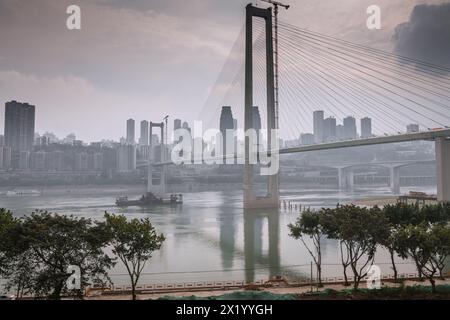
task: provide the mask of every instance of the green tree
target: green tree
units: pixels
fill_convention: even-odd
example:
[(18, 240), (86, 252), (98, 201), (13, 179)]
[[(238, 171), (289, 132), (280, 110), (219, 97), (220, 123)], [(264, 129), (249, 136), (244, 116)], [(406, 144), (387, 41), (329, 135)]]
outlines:
[(18, 227), (19, 223), (18, 219), (14, 217), (12, 212), (5, 209), (0, 209), (0, 276), (4, 278), (8, 277), (11, 269), (12, 259), (15, 255), (19, 253), (15, 244), (16, 243), (15, 239), (12, 239), (13, 231)]
[(449, 247), (450, 231), (450, 227), (441, 225), (430, 226), (428, 223), (424, 222), (422, 224), (416, 225), (408, 225), (397, 230), (396, 235), (398, 243), (398, 249), (401, 256), (405, 259), (412, 258), (422, 273), (431, 283), (433, 293), (436, 293), (435, 276), (443, 269), (445, 260), (449, 257), (450, 253)]
[(162, 244), (165, 239), (163, 234), (158, 234), (148, 218), (144, 219), (133, 219), (129, 220), (123, 215), (118, 216), (105, 213), (106, 225), (111, 235), (111, 245), (114, 253), (122, 262), (125, 266), (130, 277), (132, 292), (132, 299), (136, 301), (136, 287), (143, 269), (155, 250), (159, 250)]
[[(321, 241), (326, 235), (323, 227), (321, 222), (321, 218), (324, 211), (314, 212), (308, 209), (308, 210), (302, 212), (294, 224), (289, 224), (288, 227), (290, 230), (290, 236), (296, 239), (301, 241), (311, 256), (316, 266), (317, 272), (318, 284), (320, 287), (323, 286), (322, 281), (322, 264), (321, 245)], [(313, 248), (310, 247), (305, 240), (305, 237), (311, 238), (312, 242)]]
[(379, 222), (380, 217), (379, 210), (370, 210), (352, 205), (338, 205), (332, 212), (332, 219), (328, 219), (327, 227), (330, 232), (330, 236), (340, 240), (349, 259), (349, 264), (353, 274), (353, 286), (355, 290), (358, 289), (360, 282), (367, 274), (367, 270), (373, 263), (376, 251), (378, 234), (381, 232)]
[[(112, 259), (102, 251), (109, 240), (105, 227), (88, 219), (41, 212), (37, 212), (20, 220), (20, 225), (11, 238), (15, 240), (15, 245), (10, 251), (10, 256), (14, 256), (13, 270), (9, 274), (8, 288), (16, 288), (19, 293), (26, 291), (38, 298), (47, 297), (54, 299), (60, 299), (63, 294), (73, 295), (82, 298), (85, 287), (91, 284), (102, 285), (109, 281), (107, 270), (114, 265)], [(80, 287), (72, 290), (66, 285), (71, 275), (68, 271), (69, 266), (77, 266), (80, 271)]]

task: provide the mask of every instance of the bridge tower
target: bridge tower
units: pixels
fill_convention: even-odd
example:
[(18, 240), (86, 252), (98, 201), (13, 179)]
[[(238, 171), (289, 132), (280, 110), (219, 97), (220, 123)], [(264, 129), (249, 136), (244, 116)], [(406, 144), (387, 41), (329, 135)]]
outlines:
[[(150, 122), (150, 148), (148, 164), (148, 173), (147, 192), (150, 192), (159, 197), (164, 197), (166, 190), (166, 166), (164, 165), (160, 166), (159, 179), (159, 183), (154, 184), (154, 179), (156, 175), (156, 171), (153, 165), (154, 161), (162, 163), (166, 160), (166, 149), (164, 137), (164, 122), (156, 123)], [(159, 155), (159, 159), (155, 159), (154, 149), (153, 142), (153, 128), (160, 128), (161, 142), (160, 146), (161, 148)]]
[[(265, 22), (266, 46), (266, 65), (267, 107), (267, 149), (272, 151), (271, 131), (277, 127), (275, 104), (274, 67), (273, 34), (272, 8), (264, 9), (255, 7), (250, 4), (246, 8), (246, 27), (245, 72), (245, 131), (253, 129), (253, 17), (263, 18)], [(279, 205), (279, 177), (278, 173), (268, 176), (267, 187), (267, 195), (262, 197), (257, 197), (254, 192), (253, 173), (254, 164), (250, 164), (250, 139), (246, 136), (245, 143), (244, 186), (244, 208), (248, 209), (255, 208), (277, 208)]]

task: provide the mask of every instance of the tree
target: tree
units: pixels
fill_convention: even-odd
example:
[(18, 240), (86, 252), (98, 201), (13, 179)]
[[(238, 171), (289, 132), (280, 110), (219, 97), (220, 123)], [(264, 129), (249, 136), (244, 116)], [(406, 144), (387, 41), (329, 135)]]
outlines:
[(428, 223), (424, 222), (419, 225), (409, 225), (399, 229), (396, 233), (397, 240), (399, 245), (398, 249), (401, 256), (405, 259), (409, 257), (413, 258), (424, 276), (428, 279), (432, 286), (433, 293), (436, 293), (435, 278), (436, 274), (442, 270), (444, 265), (444, 261), (450, 256), (449, 242), (450, 236), (450, 227), (441, 225), (431, 226)]
[(132, 290), (132, 299), (136, 301), (136, 287), (143, 269), (148, 261), (152, 256), (153, 251), (159, 250), (162, 244), (165, 239), (163, 234), (158, 234), (148, 218), (142, 219), (132, 219), (128, 221), (124, 215), (117, 216), (105, 213), (106, 225), (111, 235), (111, 245), (114, 253), (122, 262), (125, 266), (130, 277)]
[[(322, 259), (321, 252), (321, 239), (325, 236), (325, 232), (322, 225), (321, 221), (322, 211), (314, 212), (308, 209), (302, 213), (297, 219), (295, 224), (289, 224), (288, 227), (290, 230), (290, 236), (296, 239), (300, 239), (303, 244), (313, 259), (316, 266), (317, 271), (318, 285), (323, 287), (321, 274), (322, 272), (322, 267), (321, 263)], [(312, 239), (313, 249), (309, 247), (304, 238), (308, 237)]]
[(358, 289), (360, 282), (367, 274), (367, 270), (373, 263), (377, 245), (376, 239), (377, 235), (380, 231), (379, 222), (380, 217), (378, 210), (370, 210), (352, 205), (348, 205), (342, 206), (338, 205), (333, 211), (332, 218), (328, 220), (328, 227), (331, 236), (341, 241), (349, 259), (349, 264), (353, 273), (353, 286), (355, 290)]
[(18, 219), (14, 217), (12, 212), (5, 209), (0, 209), (0, 277), (7, 278), (11, 269), (12, 258), (18, 253), (16, 248), (14, 239), (11, 238), (13, 232), (17, 227), (19, 223)]
[(337, 220), (336, 209), (322, 208), (322, 223), (325, 233), (329, 239), (337, 239), (339, 242), (340, 253), (341, 263), (343, 268), (344, 280), (344, 286), (349, 286), (350, 284), (348, 280), (347, 270), (350, 265), (350, 257), (348, 251), (344, 249), (345, 243), (339, 239), (339, 224)]
[[(109, 242), (107, 230), (100, 224), (94, 223), (89, 219), (66, 216), (44, 212), (37, 212), (20, 220), (20, 224), (12, 238), (16, 240), (15, 249), (10, 251), (15, 259), (14, 268), (10, 273), (8, 279), (8, 287), (17, 288), (17, 292), (21, 293), (25, 290), (39, 298), (46, 297), (53, 299), (60, 299), (63, 294), (73, 295), (82, 298), (85, 287), (91, 284), (104, 285), (109, 281), (107, 270), (114, 265), (112, 259), (103, 252), (103, 247)], [(77, 266), (80, 271), (80, 286), (74, 289), (68, 288), (67, 283), (71, 276), (67, 269), (71, 266)]]

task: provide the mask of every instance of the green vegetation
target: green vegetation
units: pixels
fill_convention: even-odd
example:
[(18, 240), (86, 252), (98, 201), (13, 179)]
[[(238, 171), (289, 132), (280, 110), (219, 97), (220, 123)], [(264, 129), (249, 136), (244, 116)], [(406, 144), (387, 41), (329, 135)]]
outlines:
[(368, 289), (359, 289), (358, 291), (352, 290), (338, 290), (328, 289), (318, 292), (313, 295), (305, 294), (298, 296), (299, 299), (322, 299), (326, 300), (335, 299), (345, 299), (343, 300), (352, 299), (400, 299), (404, 300), (411, 299), (450, 299), (450, 285), (439, 285), (435, 288), (438, 289), (434, 293), (432, 287), (428, 286), (411, 286), (389, 287), (384, 287), (380, 289), (376, 289), (372, 290)]
[(110, 239), (110, 243), (113, 249), (113, 253), (123, 262), (130, 277), (132, 289), (132, 299), (136, 300), (136, 288), (138, 281), (147, 261), (151, 258), (153, 251), (160, 249), (161, 245), (165, 239), (161, 233), (159, 236), (148, 218), (144, 219), (133, 219), (129, 221), (123, 216), (118, 216), (112, 215), (105, 213), (106, 222), (106, 226), (111, 235)]
[[(115, 216), (105, 213), (105, 222), (94, 221), (90, 219), (54, 214), (43, 211), (36, 212), (29, 216), (17, 218), (9, 211), (0, 208), (0, 277), (7, 279), (6, 290), (14, 290), (18, 298), (28, 295), (40, 298), (60, 299), (64, 296), (83, 298), (84, 289), (91, 285), (102, 287), (110, 283), (108, 272), (116, 263), (117, 257), (124, 263), (130, 275), (134, 289), (145, 264), (151, 257), (152, 251), (159, 249), (165, 237), (158, 235), (148, 219), (128, 221), (125, 216)], [(114, 256), (110, 257), (104, 250), (108, 247), (112, 247)], [(71, 272), (78, 269), (80, 274)], [(136, 297), (133, 289), (133, 300)]]
[[(345, 284), (348, 285), (347, 269), (350, 268), (353, 274), (353, 289), (357, 290), (361, 281), (367, 275), (367, 271), (373, 263), (377, 247), (385, 247), (390, 254), (395, 280), (398, 280), (398, 274), (394, 259), (396, 255), (404, 259), (410, 258), (415, 262), (419, 276), (428, 279), (431, 284), (432, 291), (436, 293), (435, 279), (437, 275), (442, 278), (446, 260), (450, 257), (450, 203), (421, 206), (398, 203), (380, 208), (376, 206), (372, 208), (365, 208), (352, 205), (338, 206), (332, 209), (323, 208), (317, 212), (308, 210), (300, 214), (295, 224), (289, 225), (290, 235), (296, 239), (300, 239), (311, 255), (317, 267), (319, 284), (321, 284), (321, 239), (327, 238), (338, 240), (340, 244), (342, 265), (344, 272)], [(314, 250), (310, 249), (305, 241), (305, 237), (310, 237), (314, 246)]]

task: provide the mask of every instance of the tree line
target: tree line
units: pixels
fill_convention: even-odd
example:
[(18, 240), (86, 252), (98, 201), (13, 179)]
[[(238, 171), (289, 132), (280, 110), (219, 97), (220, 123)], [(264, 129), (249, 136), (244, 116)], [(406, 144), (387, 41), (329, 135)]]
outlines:
[(317, 211), (307, 210), (302, 212), (294, 223), (289, 225), (290, 236), (301, 241), (311, 256), (317, 269), (318, 286), (322, 286), (322, 243), (325, 238), (332, 239), (339, 241), (340, 254), (345, 284), (350, 286), (348, 274), (353, 275), (353, 289), (358, 289), (360, 283), (367, 275), (369, 268), (373, 265), (377, 249), (384, 248), (389, 252), (395, 282), (399, 280), (397, 267), (394, 260), (396, 256), (414, 261), (420, 280), (428, 279), (431, 284), (433, 292), (436, 291), (435, 281), (436, 277), (444, 278), (443, 270), (450, 256), (450, 203), (444, 203), (422, 206), (400, 203), (392, 205), (387, 205), (382, 208), (375, 206), (370, 208), (360, 207), (353, 205), (338, 205), (334, 208), (323, 208)]
[[(85, 218), (54, 214), (44, 211), (33, 212), (30, 216), (17, 217), (10, 211), (0, 208), (0, 278), (6, 280), (5, 289), (11, 292), (15, 292), (17, 297), (32, 296), (38, 299), (61, 299), (64, 295), (82, 299), (86, 288), (90, 286), (104, 287), (112, 284), (108, 271), (120, 261), (125, 267), (130, 279), (132, 290), (132, 298), (136, 300), (136, 287), (143, 269), (155, 250), (159, 250), (165, 238), (163, 234), (158, 234), (148, 218), (142, 219), (128, 219), (124, 216), (105, 213), (103, 222)], [(70, 271), (75, 267), (80, 273), (75, 275)], [(106, 254), (109, 250), (113, 254)]]

